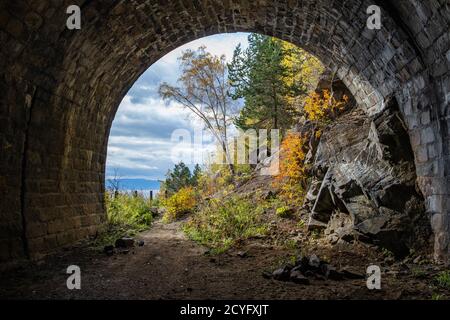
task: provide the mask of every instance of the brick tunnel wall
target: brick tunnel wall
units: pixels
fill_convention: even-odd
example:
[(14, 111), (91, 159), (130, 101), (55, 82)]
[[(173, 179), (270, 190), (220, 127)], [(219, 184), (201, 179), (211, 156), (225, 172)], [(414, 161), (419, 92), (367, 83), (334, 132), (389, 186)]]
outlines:
[[(279, 1), (259, 0), (151, 1), (139, 0), (53, 1), (9, 0), (0, 2), (0, 191), (0, 262), (10, 262), (30, 257), (35, 259), (97, 232), (105, 219), (103, 195), (107, 140), (112, 121), (121, 99), (139, 76), (156, 60), (184, 43), (207, 35), (224, 32), (252, 31), (275, 36), (298, 45), (316, 55), (342, 79), (369, 115), (383, 110), (385, 97), (396, 95), (409, 130), (415, 157), (419, 185), (427, 200), (427, 206), (435, 236), (435, 252), (438, 259), (447, 259), (449, 251), (449, 218), (450, 124), (448, 104), (450, 99), (450, 52), (449, 27), (450, 8), (447, 0), (419, 1), (415, 0), (378, 1), (382, 8), (382, 30), (366, 29), (367, 7), (377, 1), (353, 0), (293, 0)], [(68, 30), (65, 25), (67, 17), (66, 8), (73, 3), (82, 8), (82, 30)]]

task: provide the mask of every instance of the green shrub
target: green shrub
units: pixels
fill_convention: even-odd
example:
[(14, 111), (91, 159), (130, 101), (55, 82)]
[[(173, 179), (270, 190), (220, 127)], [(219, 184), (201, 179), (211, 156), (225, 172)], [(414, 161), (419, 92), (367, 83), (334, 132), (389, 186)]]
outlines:
[(394, 253), (391, 251), (385, 248), (382, 248), (381, 251), (384, 257), (388, 258), (389, 257), (394, 257)]
[(148, 229), (152, 222), (151, 203), (141, 195), (137, 195), (137, 196), (126, 193), (120, 193), (115, 196), (107, 191), (105, 197), (105, 203), (107, 214), (107, 222), (105, 232), (95, 241), (94, 245), (101, 245), (112, 244), (118, 238), (125, 236), (133, 236), (139, 232)]
[(150, 203), (150, 207), (161, 207), (161, 202), (162, 202), (160, 197), (155, 197)]
[(212, 249), (212, 252), (217, 253), (223, 252), (230, 248), (238, 241), (257, 236), (263, 236), (267, 231), (267, 227), (263, 220), (262, 215), (263, 211), (262, 207), (255, 207), (255, 204), (249, 200), (240, 198), (235, 195), (226, 199), (212, 199), (184, 225), (183, 229), (190, 238)]
[(301, 219), (300, 219), (297, 224), (297, 227), (300, 228), (304, 228), (306, 224), (305, 220)]
[(433, 292), (432, 297), (431, 299), (436, 301), (443, 300), (444, 300), (445, 297), (443, 295), (435, 293), (434, 294)]
[(438, 274), (435, 279), (437, 284), (441, 287), (445, 289), (450, 289), (450, 272), (448, 269), (447, 271), (443, 271)]
[(163, 222), (168, 223), (176, 220), (180, 218), (185, 214), (192, 212), (195, 207), (197, 203), (195, 191), (192, 187), (184, 187), (167, 199), (163, 200), (163, 205), (166, 209), (166, 212), (163, 217)]
[(133, 226), (139, 229), (148, 227), (152, 221), (152, 215), (150, 210), (151, 204), (143, 196), (139, 195), (136, 196), (125, 193), (119, 193), (116, 197), (112, 196), (107, 193), (106, 196), (106, 205), (108, 222), (112, 224), (123, 224)]
[(426, 277), (427, 274), (426, 273), (423, 269), (417, 268), (413, 268), (412, 271), (412, 276), (416, 278), (422, 278)]
[(282, 218), (287, 218), (292, 217), (293, 213), (293, 211), (290, 207), (286, 206), (284, 206), (276, 209), (276, 215)]

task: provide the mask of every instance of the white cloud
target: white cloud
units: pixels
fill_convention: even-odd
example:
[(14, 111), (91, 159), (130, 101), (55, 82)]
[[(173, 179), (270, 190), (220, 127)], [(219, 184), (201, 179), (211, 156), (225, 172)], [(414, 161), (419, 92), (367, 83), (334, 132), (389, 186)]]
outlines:
[(175, 84), (179, 74), (179, 67), (178, 58), (183, 50), (190, 49), (196, 50), (199, 46), (205, 45), (208, 51), (215, 55), (226, 55), (227, 59), (231, 60), (235, 47), (240, 43), (246, 48), (248, 34), (241, 33), (224, 34), (202, 38), (191, 42), (169, 53), (154, 64), (141, 76), (121, 102), (112, 127), (108, 146), (107, 169), (107, 176), (111, 176), (113, 169), (118, 168), (123, 178), (139, 178), (162, 179), (169, 168), (172, 168), (174, 164), (171, 158), (174, 151), (194, 156), (200, 154), (205, 155), (215, 150), (214, 144), (210, 136), (205, 135), (203, 143), (181, 145), (177, 142), (171, 140), (171, 133), (177, 129), (186, 129), (192, 132), (203, 127), (201, 120), (193, 117), (191, 113), (180, 105), (175, 103), (166, 104), (158, 95), (158, 86), (164, 81)]
[(132, 103), (131, 96), (127, 95), (125, 97), (120, 105), (118, 113), (115, 118), (115, 122), (122, 123), (131, 123), (147, 121), (151, 122), (160, 121), (174, 122), (174, 120), (180, 120), (189, 116), (190, 112), (181, 106), (181, 105), (174, 103), (167, 104), (158, 97), (150, 96), (140, 103)]
[(195, 50), (201, 46), (206, 46), (207, 51), (214, 55), (220, 56), (225, 54), (227, 61), (231, 61), (233, 54), (234, 50), (239, 43), (245, 48), (247, 47), (248, 43), (247, 38), (249, 34), (247, 33), (232, 33), (226, 34), (214, 35), (195, 40), (188, 43), (172, 51), (156, 62), (161, 63), (169, 67), (177, 66), (178, 62), (177, 60), (180, 55), (184, 51), (188, 49)]

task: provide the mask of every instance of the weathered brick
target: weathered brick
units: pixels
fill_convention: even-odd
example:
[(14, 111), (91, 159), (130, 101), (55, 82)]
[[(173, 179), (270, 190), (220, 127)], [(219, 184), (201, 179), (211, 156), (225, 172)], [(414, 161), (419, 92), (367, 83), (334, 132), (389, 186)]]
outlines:
[(49, 221), (47, 227), (49, 235), (50, 234), (55, 234), (57, 233), (65, 230), (65, 228), (69, 227), (69, 226), (65, 224), (65, 220), (59, 219), (57, 220)]
[(431, 122), (430, 118), (430, 114), (429, 111), (425, 111), (421, 113), (421, 124), (423, 125), (427, 125)]
[(428, 159), (427, 146), (422, 145), (422, 146), (417, 147), (416, 152), (416, 158), (417, 162), (422, 163), (428, 162), (427, 161)]
[(33, 222), (34, 223), (29, 223), (27, 226), (27, 236), (31, 238), (35, 238), (43, 236), (47, 234), (47, 226), (45, 223)]
[(421, 139), (422, 143), (430, 143), (435, 141), (435, 135), (432, 127), (427, 127), (421, 130)]

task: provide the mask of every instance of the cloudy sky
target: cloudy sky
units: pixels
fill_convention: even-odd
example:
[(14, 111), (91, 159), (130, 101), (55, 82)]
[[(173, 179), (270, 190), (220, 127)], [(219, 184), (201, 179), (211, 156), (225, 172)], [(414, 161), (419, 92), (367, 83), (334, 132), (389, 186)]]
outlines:
[[(175, 162), (182, 160), (188, 163), (201, 163), (214, 148), (211, 137), (204, 133), (203, 137), (204, 143), (201, 142), (201, 134), (202, 124), (189, 113), (189, 111), (174, 103), (167, 104), (158, 96), (158, 87), (163, 81), (176, 86), (176, 81), (180, 74), (178, 58), (183, 50), (197, 48), (204, 45), (209, 52), (216, 55), (225, 55), (230, 61), (235, 47), (240, 43), (246, 48), (248, 33), (234, 33), (232, 34), (223, 34), (202, 38), (189, 43), (167, 54), (154, 64), (141, 76), (123, 99), (114, 120), (109, 139), (106, 175), (109, 179), (117, 169), (120, 178), (163, 179), (166, 172), (173, 167)], [(184, 135), (184, 141), (175, 138)], [(190, 135), (192, 143), (188, 142)]]

